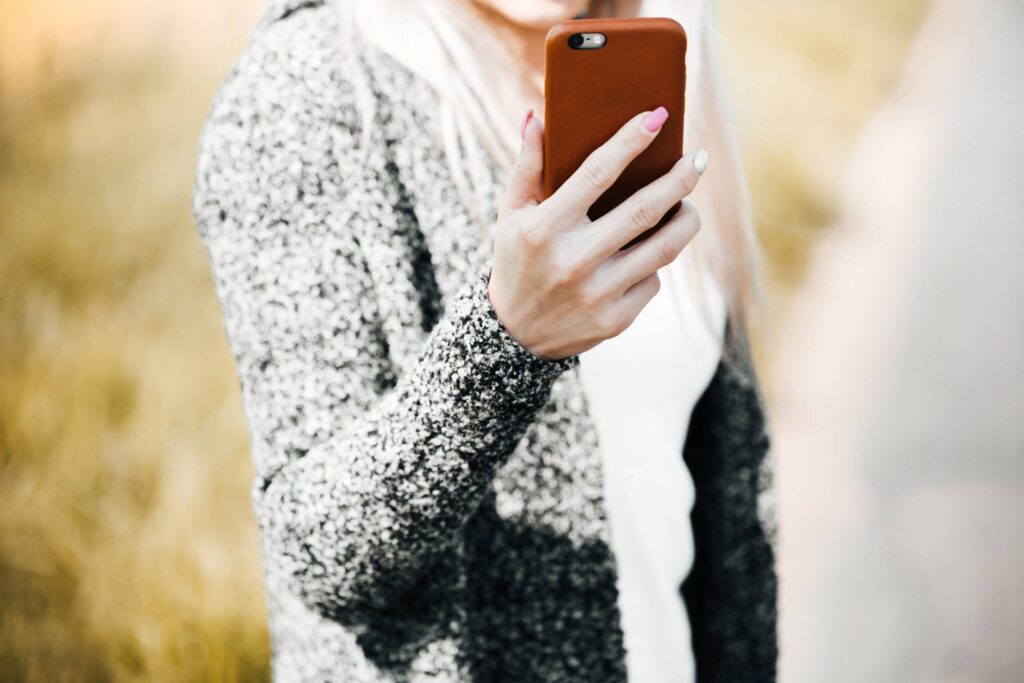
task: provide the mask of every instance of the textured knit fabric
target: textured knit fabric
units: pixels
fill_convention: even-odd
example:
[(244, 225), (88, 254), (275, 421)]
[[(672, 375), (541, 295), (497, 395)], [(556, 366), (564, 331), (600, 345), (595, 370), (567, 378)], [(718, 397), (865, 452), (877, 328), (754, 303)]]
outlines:
[[(437, 134), (436, 106), (427, 84), (363, 41), (342, 45), (334, 9), (317, 2), (284, 1), (273, 4), (246, 51), (218, 92), (201, 143), (193, 209), (209, 255), (228, 337), (239, 372), (255, 469), (252, 499), (261, 531), (275, 677), (280, 681), (624, 681), (623, 645), (596, 435), (580, 385), (578, 355), (551, 362), (531, 355), (502, 327), (487, 298), (491, 248), (456, 193)], [(740, 347), (735, 365), (720, 365), (695, 410), (683, 455), (694, 478), (694, 569), (682, 587), (691, 620), (699, 681), (772, 681), (776, 658), (775, 583), (769, 453), (760, 392), (746, 352)], [(354, 88), (356, 70), (365, 75), (375, 99), (373, 129), (366, 143)], [(495, 208), (506, 179), (491, 159), (492, 186), (487, 199)]]
[(581, 354), (579, 372), (597, 434), (603, 463), (605, 500), (618, 576), (619, 601), (630, 683), (693, 682), (696, 675), (687, 614), (679, 587), (691, 568), (694, 551), (690, 515), (695, 496), (694, 485), (681, 456), (691, 412), (710, 381), (720, 360), (725, 320), (725, 302), (712, 277), (705, 280), (710, 321), (703, 320), (689, 271), (695, 264), (685, 256), (659, 270), (662, 288), (624, 332)]

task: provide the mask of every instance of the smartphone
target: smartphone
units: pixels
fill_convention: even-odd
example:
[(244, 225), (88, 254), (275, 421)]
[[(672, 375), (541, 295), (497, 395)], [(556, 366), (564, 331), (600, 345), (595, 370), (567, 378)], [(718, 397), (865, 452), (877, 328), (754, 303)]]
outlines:
[[(686, 33), (679, 23), (668, 17), (565, 20), (551, 27), (546, 38), (545, 90), (544, 197), (552, 195), (593, 150), (605, 143), (624, 123), (641, 111), (652, 110), (661, 105), (668, 109), (669, 117), (651, 145), (634, 159), (610, 188), (597, 199), (588, 212), (590, 219), (596, 220), (626, 199), (636, 191), (670, 170), (682, 155), (685, 100), (685, 73)], [(621, 247), (625, 249), (648, 237), (668, 221), (681, 205), (678, 201), (657, 224)]]

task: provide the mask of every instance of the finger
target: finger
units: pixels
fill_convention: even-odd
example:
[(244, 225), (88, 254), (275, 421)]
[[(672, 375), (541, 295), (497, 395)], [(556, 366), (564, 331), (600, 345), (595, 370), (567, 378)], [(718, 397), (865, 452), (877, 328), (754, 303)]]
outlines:
[(529, 109), (524, 117), (521, 129), (523, 139), (518, 156), (505, 193), (499, 207), (499, 219), (503, 218), (507, 213), (532, 203), (539, 203), (543, 198), (543, 122), (533, 115), (533, 110)]
[(660, 279), (657, 272), (653, 272), (635, 284), (625, 291), (618, 305), (623, 309), (623, 315), (632, 321), (654, 297), (660, 290)]
[(707, 153), (701, 150), (694, 154), (687, 154), (680, 158), (669, 171), (636, 192), (593, 224), (594, 239), (591, 245), (595, 251), (594, 258), (603, 261), (634, 238), (658, 223), (672, 207), (694, 191), (706, 166)]
[(698, 232), (701, 226), (699, 214), (690, 199), (685, 199), (675, 216), (650, 237), (628, 249), (617, 253), (608, 260), (606, 267), (610, 285), (621, 291), (625, 291), (651, 274), (673, 262)]
[(549, 209), (558, 214), (578, 218), (585, 214), (590, 207), (614, 182), (628, 165), (649, 146), (656, 137), (669, 113), (663, 106), (654, 110), (637, 114), (628, 121), (607, 141), (588, 155), (586, 159), (548, 200)]

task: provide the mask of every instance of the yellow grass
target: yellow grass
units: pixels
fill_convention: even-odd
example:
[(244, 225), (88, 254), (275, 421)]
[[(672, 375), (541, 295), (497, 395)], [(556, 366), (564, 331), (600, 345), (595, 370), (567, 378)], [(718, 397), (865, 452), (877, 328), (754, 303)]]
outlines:
[(0, 668), (3, 680), (250, 680), (263, 671), (266, 654), (255, 532), (246, 499), (249, 469), (235, 378), (223, 338), (202, 250), (194, 235), (187, 204), (194, 147), (194, 122), (203, 115), (197, 101), (182, 105), (166, 75), (150, 67), (139, 73), (121, 73), (51, 84), (8, 102), (2, 133), (4, 160), (0, 186), (3, 207), (0, 302), (0, 377), (0, 592)]
[[(256, 528), (248, 502), (250, 465), (237, 385), (203, 251), (191, 221), (189, 204), (196, 140), (214, 88), (243, 44), (259, 3), (6, 1), (0, 37), (0, 566), (0, 680), (25, 681), (245, 681), (266, 679), (268, 650)], [(829, 218), (845, 151), (858, 126), (890, 82), (923, 0), (840, 2), (731, 0), (723, 7), (752, 177), (760, 227), (780, 281), (796, 283), (807, 243)]]

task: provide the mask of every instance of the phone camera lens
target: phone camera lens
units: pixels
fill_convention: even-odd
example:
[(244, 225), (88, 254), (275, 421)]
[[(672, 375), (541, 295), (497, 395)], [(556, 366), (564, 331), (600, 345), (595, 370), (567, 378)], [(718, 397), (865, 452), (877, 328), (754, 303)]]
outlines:
[(582, 46), (584, 42), (583, 34), (576, 33), (571, 35), (568, 40), (568, 44), (573, 48), (578, 48)]

